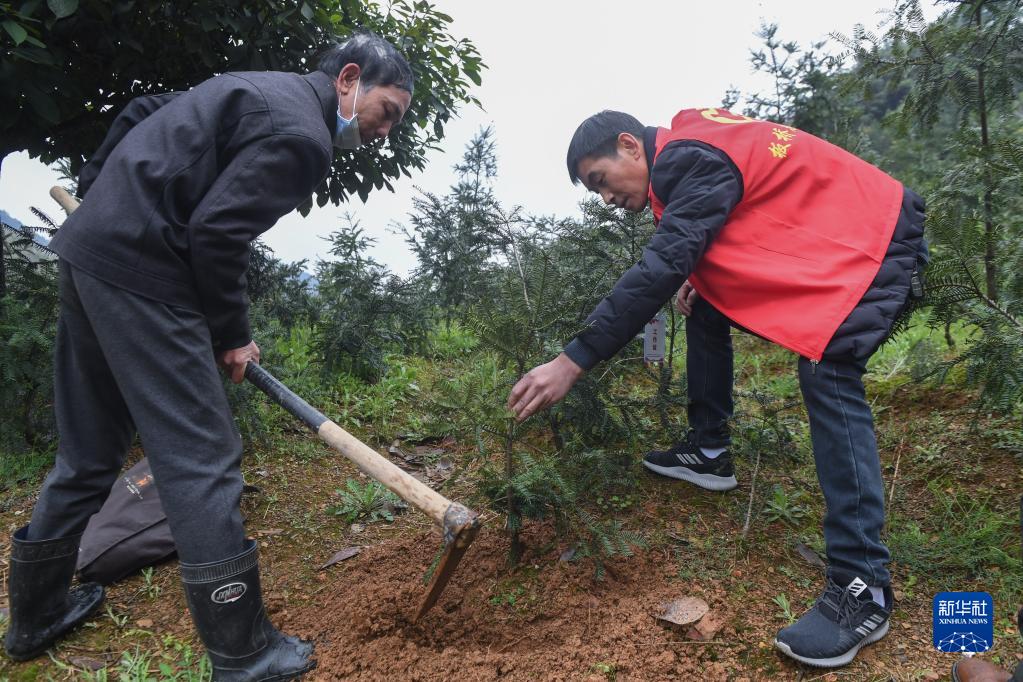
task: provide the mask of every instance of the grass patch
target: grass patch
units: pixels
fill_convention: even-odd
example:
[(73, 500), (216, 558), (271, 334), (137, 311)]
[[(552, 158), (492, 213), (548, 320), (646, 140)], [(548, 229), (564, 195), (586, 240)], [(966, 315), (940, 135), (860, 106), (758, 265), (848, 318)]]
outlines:
[(966, 581), (992, 593), (997, 601), (1016, 601), (1023, 588), (1023, 563), (1020, 558), (1018, 517), (1015, 512), (1008, 512), (995, 508), (990, 497), (980, 497), (971, 491), (949, 492), (932, 483), (928, 488), (935, 501), (927, 518), (922, 522), (899, 515), (891, 518), (888, 544), (896, 561), (920, 575), (940, 576), (945, 583), (952, 584), (950, 578)]
[(336, 491), (340, 499), (338, 504), (327, 508), (327, 512), (341, 517), (348, 523), (359, 521), (370, 523), (379, 520), (393, 522), (395, 509), (405, 506), (397, 496), (378, 482), (370, 480), (363, 484), (349, 477), (346, 482), (345, 487)]
[[(40, 478), (53, 464), (56, 452), (50, 451), (41, 452), (29, 451), (15, 454), (7, 453), (0, 459), (0, 492), (5, 492), (27, 483), (33, 483)], [(2, 501), (0, 501), (0, 511), (4, 510)]]
[(431, 358), (445, 360), (455, 360), (469, 355), (479, 344), (479, 340), (470, 328), (452, 320), (449, 324), (438, 324), (427, 334), (425, 356)]

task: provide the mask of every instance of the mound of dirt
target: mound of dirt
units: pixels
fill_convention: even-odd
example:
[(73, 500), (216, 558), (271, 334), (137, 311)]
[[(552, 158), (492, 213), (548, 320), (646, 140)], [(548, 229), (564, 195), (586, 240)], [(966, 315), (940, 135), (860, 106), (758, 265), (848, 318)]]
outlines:
[[(423, 572), (435, 558), (439, 542), (429, 534), (394, 540), (369, 548), (331, 573), (332, 585), (319, 594), (320, 605), (288, 612), (285, 625), (288, 631), (316, 639), (319, 664), (314, 679), (473, 680), (688, 679), (727, 680), (725, 662), (702, 660), (713, 644), (694, 643), (658, 624), (652, 615), (663, 601), (677, 596), (682, 584), (666, 585), (659, 554), (641, 554), (610, 566), (605, 580), (595, 581), (592, 565), (558, 563), (559, 552), (543, 531), (528, 540), (531, 547), (553, 547), (545, 556), (527, 556), (522, 568), (511, 574), (504, 567), (507, 540), (496, 531), (484, 531), (469, 551), (436, 607), (417, 623), (409, 622), (424, 592)], [(707, 600), (713, 609), (722, 605), (724, 595), (695, 589), (689, 592)], [(717, 636), (728, 637), (729, 625)], [(542, 561), (543, 571), (530, 570)]]

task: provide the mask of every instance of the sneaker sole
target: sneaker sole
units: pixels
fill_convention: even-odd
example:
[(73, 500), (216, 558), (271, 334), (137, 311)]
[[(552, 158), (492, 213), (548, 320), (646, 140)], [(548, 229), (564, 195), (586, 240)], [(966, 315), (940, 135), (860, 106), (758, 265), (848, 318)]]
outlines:
[(883, 625), (866, 637), (844, 654), (830, 658), (821, 658), (817, 659), (801, 656), (793, 652), (787, 644), (776, 639), (774, 641), (776, 648), (789, 657), (804, 664), (821, 668), (831, 668), (845, 666), (853, 660), (861, 648), (878, 641), (888, 633), (890, 621), (886, 621)]
[(686, 481), (704, 489), (714, 491), (728, 491), (737, 487), (737, 482), (734, 476), (728, 477), (723, 477), (710, 474), (700, 474), (682, 467), (664, 467), (650, 463), (644, 460), (643, 465), (648, 469), (663, 476)]

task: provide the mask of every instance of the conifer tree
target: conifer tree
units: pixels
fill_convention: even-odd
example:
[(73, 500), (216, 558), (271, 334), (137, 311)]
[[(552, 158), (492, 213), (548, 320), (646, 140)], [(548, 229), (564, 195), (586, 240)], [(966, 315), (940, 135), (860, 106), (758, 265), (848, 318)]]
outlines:
[(496, 228), (500, 219), (498, 206), (492, 190), (492, 183), (497, 171), (496, 146), (491, 128), (483, 128), (468, 142), (462, 161), (454, 166), (458, 179), (445, 196), (422, 191), (413, 201), (413, 210), (409, 217), (410, 225), (401, 227), (407, 242), (419, 260), (419, 274), (430, 284), (446, 322), (450, 323), (454, 315), (465, 312), (474, 303), (487, 297), (488, 274), (495, 251), (505, 240)]
[(947, 111), (952, 113), (956, 128), (953, 135), (932, 141), (943, 146), (944, 161), (937, 190), (929, 197), (928, 229), (935, 258), (928, 271), (928, 301), (932, 306), (932, 322), (947, 326), (960, 319), (969, 323), (972, 335), (968, 348), (945, 366), (966, 365), (969, 378), (982, 386), (981, 397), (1004, 409), (1023, 399), (1023, 280), (1018, 273), (1023, 229), (1019, 221), (1021, 164), (1019, 91), (1023, 76), (1023, 3), (1019, 0), (965, 0), (953, 3), (934, 23), (925, 22), (918, 0), (904, 0), (893, 11), (886, 31), (879, 36), (859, 26), (846, 42), (853, 50), (863, 77), (882, 77), (893, 83), (911, 83), (900, 109), (889, 118), (898, 131), (924, 133), (932, 132)]

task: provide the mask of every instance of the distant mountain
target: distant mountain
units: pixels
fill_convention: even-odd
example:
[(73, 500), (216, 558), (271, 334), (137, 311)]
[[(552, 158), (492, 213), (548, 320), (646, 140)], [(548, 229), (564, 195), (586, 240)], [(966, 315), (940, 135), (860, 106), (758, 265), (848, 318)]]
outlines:
[(23, 223), (12, 216), (4, 210), (0, 209), (0, 221), (8, 225), (19, 228), (22, 227)]
[(311, 291), (316, 292), (318, 288), (318, 281), (315, 276), (303, 270), (298, 276), (299, 281), (307, 284)]
[[(11, 249), (24, 234), (21, 229), (26, 226), (21, 221), (15, 218), (0, 208), (0, 222), (3, 226), (0, 231), (4, 244), (11, 244)], [(57, 255), (48, 248), (49, 239), (40, 234), (32, 233), (32, 239), (39, 247), (23, 247), (19, 250), (22, 255), (32, 261), (44, 260), (49, 261), (56, 259)]]
[[(4, 210), (0, 208), (0, 223), (2, 223), (18, 229), (22, 228), (25, 224), (12, 216)], [(44, 235), (37, 233), (33, 234), (33, 240), (44, 247), (49, 245), (49, 239)]]

